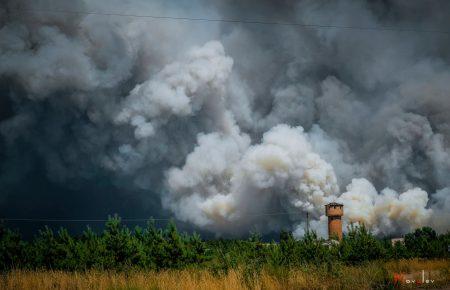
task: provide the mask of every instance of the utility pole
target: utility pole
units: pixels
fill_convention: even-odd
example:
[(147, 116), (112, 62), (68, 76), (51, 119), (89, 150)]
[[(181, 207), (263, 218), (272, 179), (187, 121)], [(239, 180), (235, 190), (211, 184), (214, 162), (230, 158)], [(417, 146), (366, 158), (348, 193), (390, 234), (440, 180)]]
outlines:
[(309, 235), (309, 212), (306, 212), (306, 234)]

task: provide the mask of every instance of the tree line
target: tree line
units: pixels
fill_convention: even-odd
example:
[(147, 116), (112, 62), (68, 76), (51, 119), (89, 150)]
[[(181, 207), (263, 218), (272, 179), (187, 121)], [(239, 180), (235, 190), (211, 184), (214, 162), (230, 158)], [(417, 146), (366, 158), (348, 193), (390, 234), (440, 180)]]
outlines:
[(313, 232), (309, 233), (301, 239), (295, 239), (291, 232), (281, 231), (278, 242), (263, 243), (259, 234), (251, 234), (248, 239), (228, 239), (204, 240), (197, 234), (179, 233), (174, 222), (170, 222), (165, 229), (157, 228), (151, 219), (144, 228), (138, 227), (131, 229), (122, 223), (118, 216), (108, 218), (102, 233), (96, 233), (88, 227), (80, 236), (73, 236), (64, 228), (56, 232), (47, 227), (42, 230), (30, 241), (23, 240), (18, 232), (0, 225), (0, 270), (19, 269), (51, 269), (68, 270), (109, 269), (113, 270), (146, 269), (156, 270), (190, 268), (205, 268), (220, 272), (239, 267), (249, 268), (253, 271), (266, 267), (296, 267), (308, 264), (314, 264), (332, 268), (335, 263), (342, 263), (353, 265), (374, 260), (384, 260), (410, 258), (449, 258), (450, 233), (438, 235), (432, 228), (425, 227), (405, 235), (404, 242), (392, 245), (390, 239), (377, 239), (365, 226), (351, 227), (341, 242), (330, 242), (320, 238)]

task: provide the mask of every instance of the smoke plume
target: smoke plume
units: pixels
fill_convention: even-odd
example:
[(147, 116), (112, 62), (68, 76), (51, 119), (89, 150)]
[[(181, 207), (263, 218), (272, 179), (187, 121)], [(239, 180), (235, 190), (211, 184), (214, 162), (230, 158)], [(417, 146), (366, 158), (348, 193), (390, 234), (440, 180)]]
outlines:
[[(0, 211), (9, 214), (90, 216), (111, 211), (144, 216), (172, 216), (195, 229), (222, 235), (242, 235), (253, 229), (267, 234), (286, 227), (300, 236), (304, 234), (306, 212), (310, 216), (312, 228), (320, 234), (326, 231), (325, 202), (338, 201), (345, 205), (344, 223), (363, 222), (377, 235), (401, 234), (427, 224), (442, 232), (450, 229), (450, 39), (448, 35), (450, 4), (446, 1), (427, 3), (420, 1), (230, 1), (83, 1), (37, 1), (19, 0), (0, 3)], [(271, 22), (289, 22), (347, 27), (348, 29), (179, 20), (107, 15), (118, 14), (220, 19), (240, 19)], [(405, 31), (370, 29), (375, 27), (413, 28)]]

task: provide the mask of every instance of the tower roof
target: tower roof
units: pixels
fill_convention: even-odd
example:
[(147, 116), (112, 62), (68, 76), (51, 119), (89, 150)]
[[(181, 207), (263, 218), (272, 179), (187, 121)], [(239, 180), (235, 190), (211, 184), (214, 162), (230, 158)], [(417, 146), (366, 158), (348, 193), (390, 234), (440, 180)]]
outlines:
[(339, 203), (333, 202), (327, 204), (324, 206), (342, 206), (344, 205)]

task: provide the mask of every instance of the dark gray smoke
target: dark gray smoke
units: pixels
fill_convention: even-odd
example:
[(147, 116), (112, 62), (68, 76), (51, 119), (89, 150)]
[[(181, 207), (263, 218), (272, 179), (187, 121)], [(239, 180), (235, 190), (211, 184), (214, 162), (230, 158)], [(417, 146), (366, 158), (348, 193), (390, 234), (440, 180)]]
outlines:
[[(0, 4), (0, 212), (10, 216), (91, 217), (116, 212), (133, 217), (172, 216), (196, 228), (219, 234), (242, 234), (251, 229), (268, 232), (288, 226), (302, 236), (305, 212), (311, 213), (313, 227), (320, 232), (324, 231), (323, 204), (336, 199), (346, 205), (346, 221), (363, 221), (379, 234), (401, 233), (422, 225), (431, 225), (442, 231), (449, 230), (450, 191), (450, 35), (439, 31), (449, 31), (450, 2), (446, 1), (332, 1), (140, 1), (35, 1), (15, 0)], [(293, 26), (191, 21), (67, 13), (71, 11), (224, 19), (241, 19), (272, 22), (289, 22), (359, 28), (393, 27), (417, 30), (413, 31), (319, 28)], [(286, 211), (290, 215), (260, 215)]]

